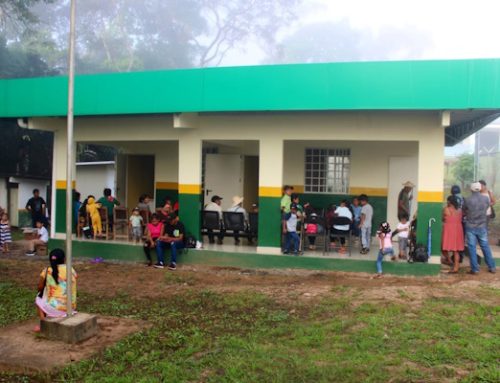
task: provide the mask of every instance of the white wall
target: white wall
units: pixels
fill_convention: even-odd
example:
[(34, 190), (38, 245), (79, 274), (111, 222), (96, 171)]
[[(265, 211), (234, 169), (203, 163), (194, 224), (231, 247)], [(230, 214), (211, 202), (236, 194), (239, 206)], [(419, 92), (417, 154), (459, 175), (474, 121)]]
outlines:
[(116, 177), (115, 164), (114, 163), (79, 163), (76, 167), (76, 188), (81, 194), (82, 200), (91, 194), (99, 198), (102, 194), (104, 188), (110, 188), (114, 194), (116, 186)]

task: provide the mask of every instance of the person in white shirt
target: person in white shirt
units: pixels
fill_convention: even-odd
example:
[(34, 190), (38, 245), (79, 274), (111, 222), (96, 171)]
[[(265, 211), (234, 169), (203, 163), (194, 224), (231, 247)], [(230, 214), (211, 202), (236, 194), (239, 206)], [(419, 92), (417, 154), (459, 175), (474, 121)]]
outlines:
[(47, 244), (49, 239), (49, 235), (47, 229), (42, 225), (44, 224), (40, 221), (36, 221), (37, 235), (37, 237), (39, 238), (28, 241), (26, 255), (29, 256), (34, 256), (35, 254), (35, 249), (37, 245), (45, 245)]
[[(218, 212), (219, 216), (220, 224), (220, 231), (218, 235), (218, 239), (217, 244), (223, 244), (224, 232), (222, 223), (223, 215), (221, 204), (223, 198), (217, 195), (215, 195), (211, 198), (211, 202), (205, 206), (205, 211), (213, 211)], [(213, 229), (208, 229), (207, 231), (209, 239), (209, 243), (215, 243)]]
[[(234, 196), (232, 199), (232, 207), (228, 209), (228, 212), (232, 212), (243, 213), (245, 222), (246, 226), (248, 222), (248, 215), (246, 211), (242, 206), (242, 205), (244, 198), (239, 196)], [(235, 245), (239, 245), (240, 242), (239, 237), (239, 231), (234, 231)]]
[[(341, 246), (339, 252), (342, 253), (346, 252), (345, 245), (345, 238), (349, 235), (350, 227), (350, 223), (341, 225), (334, 224), (332, 230), (332, 234), (338, 235), (342, 235), (340, 238), (340, 242)], [(348, 201), (343, 200), (340, 205), (336, 209), (334, 213), (334, 221), (335, 223), (335, 218), (339, 217), (343, 217), (348, 219), (352, 223), (353, 216), (351, 210), (347, 206)], [(331, 237), (331, 242), (335, 243), (338, 237)]]
[(397, 226), (397, 230), (399, 247), (399, 259), (407, 259), (408, 240), (410, 228), (410, 223), (406, 214), (402, 214), (401, 219)]

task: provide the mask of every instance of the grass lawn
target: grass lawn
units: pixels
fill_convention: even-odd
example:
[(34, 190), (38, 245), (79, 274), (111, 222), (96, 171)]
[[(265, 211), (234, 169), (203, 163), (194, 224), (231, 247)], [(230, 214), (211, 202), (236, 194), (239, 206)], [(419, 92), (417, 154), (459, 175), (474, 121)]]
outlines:
[[(334, 286), (326, 293), (312, 300), (297, 299), (275, 299), (270, 295), (254, 290), (223, 292), (200, 287), (190, 274), (166, 273), (163, 282), (172, 289), (183, 286), (182, 292), (160, 299), (137, 298), (121, 291), (105, 299), (85, 291), (79, 292), (79, 307), (81, 311), (146, 320), (153, 324), (152, 328), (128, 337), (91, 359), (74, 364), (49, 376), (25, 376), (0, 373), (1, 382), (240, 382), (500, 382), (500, 323), (498, 319), (500, 295), (500, 289), (479, 287), (476, 294), (481, 303), (452, 296), (429, 298), (414, 304), (412, 296), (401, 288), (397, 301), (366, 302), (362, 297), (362, 289), (348, 286)], [(0, 327), (33, 316), (33, 292), (26, 287), (3, 281), (0, 285)]]

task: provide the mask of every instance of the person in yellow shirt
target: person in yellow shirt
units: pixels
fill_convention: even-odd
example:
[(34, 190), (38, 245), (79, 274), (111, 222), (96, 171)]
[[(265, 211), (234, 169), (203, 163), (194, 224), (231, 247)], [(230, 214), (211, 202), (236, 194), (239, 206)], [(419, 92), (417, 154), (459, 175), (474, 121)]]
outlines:
[(100, 203), (96, 203), (94, 196), (88, 196), (87, 202), (86, 209), (90, 216), (91, 221), (93, 230), (94, 240), (98, 236), (102, 236), (102, 224), (99, 209), (102, 205)]

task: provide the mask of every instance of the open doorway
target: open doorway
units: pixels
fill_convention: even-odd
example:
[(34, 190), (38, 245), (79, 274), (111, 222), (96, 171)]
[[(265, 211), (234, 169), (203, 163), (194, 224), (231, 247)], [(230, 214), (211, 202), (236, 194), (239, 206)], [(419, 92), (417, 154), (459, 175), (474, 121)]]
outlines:
[(223, 198), (222, 203), (222, 209), (225, 211), (232, 207), (232, 199), (235, 195), (244, 197), (243, 206), (247, 211), (251, 211), (252, 205), (258, 203), (259, 171), (259, 157), (258, 159), (259, 148), (258, 141), (205, 141), (203, 147), (203, 199), (204, 205), (208, 204), (213, 196), (217, 195)]
[(154, 156), (148, 155), (127, 155), (126, 158), (126, 206), (132, 209), (137, 205), (139, 198), (142, 194), (154, 195), (154, 179), (155, 160)]

